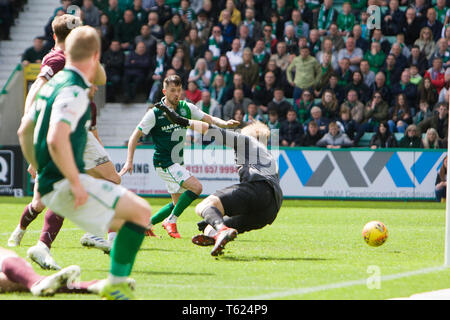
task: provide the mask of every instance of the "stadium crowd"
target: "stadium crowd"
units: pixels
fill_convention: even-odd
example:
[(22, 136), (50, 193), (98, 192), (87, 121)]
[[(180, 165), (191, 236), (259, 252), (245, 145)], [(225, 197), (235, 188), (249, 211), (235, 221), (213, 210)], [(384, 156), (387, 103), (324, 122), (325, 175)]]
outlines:
[[(80, 6), (83, 23), (95, 27), (102, 38), (102, 61), (108, 76), (106, 92), (108, 102), (120, 101), (126, 103), (136, 100), (139, 93), (144, 95), (149, 103), (156, 103), (162, 96), (161, 87), (164, 76), (176, 74), (182, 78), (185, 97), (206, 112), (226, 120), (235, 119), (242, 122), (242, 126), (255, 120), (263, 121), (272, 129), (279, 129), (280, 146), (320, 146), (330, 148), (357, 146), (366, 132), (371, 132), (370, 148), (441, 148), (446, 145), (447, 137), (450, 72), (450, 0), (364, 0), (335, 3), (331, 0), (126, 0), (62, 0), (60, 7), (56, 8), (45, 31), (45, 36), (36, 38), (33, 45), (23, 55), (23, 63), (38, 62), (53, 45), (50, 25), (54, 17), (63, 14), (70, 5)], [(368, 5), (378, 5), (381, 9), (381, 28), (370, 29)], [(404, 136), (396, 139), (396, 132)]]

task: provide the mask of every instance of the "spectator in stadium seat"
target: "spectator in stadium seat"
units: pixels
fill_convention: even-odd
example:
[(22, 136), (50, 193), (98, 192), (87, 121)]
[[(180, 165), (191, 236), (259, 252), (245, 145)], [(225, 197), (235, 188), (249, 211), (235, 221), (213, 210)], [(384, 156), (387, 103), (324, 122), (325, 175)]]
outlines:
[(432, 31), (433, 39), (436, 43), (441, 37), (441, 34), (443, 26), (443, 24), (438, 20), (437, 19), (437, 14), (435, 9), (431, 7), (427, 9), (426, 15), (426, 19), (423, 23), (422, 27), (428, 27)]
[(444, 69), (447, 69), (450, 65), (450, 52), (448, 46), (447, 40), (442, 38), (437, 42), (437, 43), (435, 51), (429, 60), (433, 62), (434, 58), (441, 58), (443, 61), (443, 65)]
[(345, 2), (343, 3), (342, 8), (342, 12), (339, 12), (338, 15), (336, 22), (338, 26), (339, 31), (342, 36), (350, 36), (351, 33), (356, 21), (355, 17), (351, 12), (352, 8), (350, 2)]
[(405, 23), (403, 27), (402, 33), (406, 34), (405, 35), (405, 44), (408, 46), (412, 46), (418, 37), (419, 37), (421, 28), (422, 20), (420, 17), (416, 16), (416, 11), (414, 8), (410, 7), (406, 10), (405, 17)]
[(165, 5), (165, 0), (155, 0), (156, 4), (152, 7), (150, 9), (151, 12), (156, 12), (158, 15), (159, 24), (163, 25), (172, 18), (172, 10), (170, 6), (166, 4)]
[(247, 25), (243, 24), (241, 24), (238, 28), (238, 33), (237, 38), (239, 38), (240, 44), (240, 50), (242, 51), (246, 48), (253, 48), (255, 44), (255, 40), (249, 36), (249, 29)]
[(288, 55), (287, 50), (286, 43), (283, 41), (279, 41), (276, 45), (276, 53), (272, 54), (270, 58), (270, 59), (275, 61), (277, 66), (283, 71), (285, 71), (289, 65), (289, 53)]
[(202, 91), (209, 88), (211, 81), (212, 77), (212, 73), (211, 71), (207, 69), (207, 64), (205, 58), (201, 58), (197, 60), (197, 61), (194, 68), (190, 71), (188, 79), (188, 81), (195, 81), (200, 91)]
[(203, 90), (205, 91), (202, 91), (201, 100), (196, 104), (199, 109), (208, 114), (215, 117), (222, 118), (222, 107), (218, 102), (218, 101), (211, 97), (211, 93), (207, 90)]
[(253, 95), (253, 99), (260, 110), (266, 115), (268, 111), (268, 105), (272, 100), (274, 96), (274, 92), (276, 84), (276, 78), (274, 72), (269, 71), (264, 74), (264, 82), (258, 85), (255, 89)]
[(309, 25), (310, 29), (314, 26), (314, 14), (310, 7), (305, 3), (308, 1), (304, 0), (297, 0), (296, 3), (296, 8), (300, 11), (301, 15), (301, 19)]
[(364, 83), (364, 81), (362, 73), (358, 70), (356, 70), (352, 75), (352, 81), (344, 88), (345, 92), (348, 92), (348, 90), (352, 89), (356, 91), (358, 93), (358, 97), (362, 97), (359, 99), (364, 103), (366, 103), (370, 98), (370, 90), (368, 86)]
[(423, 148), (423, 144), (421, 139), (416, 125), (412, 124), (406, 128), (404, 136), (400, 139), (398, 146), (400, 148)]
[(434, 88), (436, 88), (438, 95), (443, 87), (444, 87), (445, 83), (445, 71), (443, 67), (443, 63), (442, 58), (436, 57), (432, 62), (432, 67), (428, 69), (425, 73), (424, 78), (429, 78)]
[(408, 65), (410, 66), (414, 64), (418, 67), (419, 74), (423, 75), (428, 68), (429, 63), (424, 53), (423, 53), (418, 45), (413, 45), (411, 49), (411, 54), (409, 58), (408, 59)]
[(257, 39), (261, 38), (263, 34), (262, 30), (262, 26), (260, 22), (255, 19), (255, 10), (252, 8), (246, 8), (245, 11), (245, 16), (240, 25), (246, 25), (248, 28), (249, 32), (248, 34), (250, 38)]
[(108, 16), (110, 24), (114, 26), (118, 26), (117, 25), (122, 18), (123, 16), (122, 12), (119, 7), (118, 0), (109, 0), (108, 2), (108, 6), (105, 12)]
[(100, 17), (100, 23), (99, 30), (100, 28), (102, 42), (109, 48), (110, 45), (114, 37), (114, 26), (110, 24), (108, 15), (107, 15), (103, 13)]
[(243, 89), (239, 88), (235, 88), (237, 89), (234, 89), (233, 98), (227, 101), (223, 107), (223, 119), (226, 120), (232, 119), (235, 110), (238, 109), (242, 109), (245, 113), (247, 109), (248, 104), (249, 104), (253, 101), (246, 97), (244, 97), (244, 93)]
[(93, 0), (83, 0), (83, 5), (81, 9), (84, 15), (83, 22), (84, 25), (88, 25), (94, 27), (94, 28), (100, 26), (100, 12), (98, 8), (94, 5)]
[(264, 116), (261, 111), (256, 105), (256, 104), (252, 102), (252, 103), (249, 104), (247, 108), (247, 113), (244, 115), (243, 120), (245, 123), (249, 124), (256, 121), (264, 122)]
[(338, 62), (339, 66), (336, 70), (336, 73), (339, 80), (338, 79), (338, 84), (344, 88), (348, 85), (349, 85), (352, 80), (352, 72), (350, 68), (350, 60), (347, 58), (343, 58)]
[(352, 31), (351, 35), (352, 35), (355, 41), (355, 46), (363, 51), (363, 53), (367, 51), (370, 48), (369, 43), (366, 39), (363, 38), (362, 33), (362, 29), (361, 25), (357, 24), (353, 27)]
[(318, 141), (323, 137), (323, 133), (320, 132), (317, 124), (315, 121), (311, 121), (307, 123), (307, 128), (305, 133), (302, 137), (300, 145), (303, 146), (315, 147)]
[(426, 133), (424, 138), (422, 139), (423, 147), (426, 149), (446, 149), (447, 147), (439, 137), (439, 136), (437, 132), (434, 128), (429, 128)]
[(347, 93), (347, 97), (345, 101), (341, 104), (340, 109), (344, 108), (348, 108), (350, 110), (350, 114), (351, 118), (355, 123), (355, 128), (360, 126), (362, 123), (364, 119), (364, 111), (365, 107), (364, 105), (359, 99), (357, 91), (353, 89), (350, 89)]
[(361, 49), (355, 46), (355, 41), (353, 37), (349, 36), (346, 41), (345, 46), (345, 48), (341, 49), (338, 54), (338, 61), (342, 60), (344, 58), (348, 58), (350, 63), (350, 70), (353, 72), (359, 69), (359, 65), (361, 61), (363, 58), (363, 53)]
[(22, 56), (21, 61), (23, 66), (25, 66), (31, 63), (41, 63), (43, 58), (46, 54), (48, 51), (44, 46), (44, 38), (42, 37), (35, 37), (33, 41), (33, 46), (32, 46), (25, 50), (25, 51)]
[(415, 9), (416, 13), (416, 15), (424, 20), (426, 16), (427, 12), (427, 10), (429, 7), (425, 0), (412, 0), (410, 6)]
[(270, 53), (267, 53), (265, 46), (264, 39), (260, 39), (256, 41), (255, 46), (252, 51), (253, 55), (254, 62), (258, 64), (260, 73), (261, 73), (265, 70), (270, 57)]
[(401, 32), (406, 22), (405, 15), (403, 11), (399, 9), (399, 0), (389, 0), (389, 10), (385, 12), (382, 16), (381, 24), (382, 26), (382, 30), (383, 34), (388, 36), (392, 36), (396, 35)]
[(316, 57), (317, 53), (321, 51), (322, 47), (322, 42), (320, 36), (320, 35), (317, 29), (311, 29), (309, 35), (307, 45), (309, 46), (311, 55), (315, 57)]
[(209, 88), (209, 90), (211, 97), (215, 99), (221, 106), (224, 106), (227, 101), (226, 98), (227, 89), (224, 76), (221, 74), (217, 74), (219, 75), (215, 76), (213, 81)]
[(267, 105), (269, 114), (271, 109), (276, 111), (278, 115), (277, 119), (281, 122), (285, 120), (286, 118), (287, 111), (293, 108), (293, 106), (285, 99), (284, 92), (283, 88), (279, 87), (276, 87), (274, 91), (273, 98)]
[(437, 19), (441, 22), (443, 26), (446, 24), (446, 20), (447, 15), (446, 14), (448, 10), (446, 2), (446, 0), (436, 0), (436, 4), (434, 7), (436, 11), (437, 17)]
[(332, 23), (329, 28), (329, 33), (325, 36), (328, 38), (332, 41), (333, 47), (333, 51), (337, 53), (342, 49), (345, 47), (345, 41), (344, 39), (339, 33), (338, 27), (336, 23)]
[(325, 90), (331, 89), (334, 93), (339, 103), (342, 103), (345, 99), (345, 91), (343, 86), (339, 84), (338, 79), (339, 79), (337, 75), (335, 74), (334, 74), (330, 76), (330, 77), (328, 85), (321, 90), (319, 94), (318, 95), (316, 91), (315, 93), (316, 97), (321, 98)]
[(238, 88), (242, 89), (244, 93), (244, 96), (247, 97), (252, 98), (253, 96), (250, 87), (246, 84), (244, 83), (242, 75), (237, 73), (234, 73), (233, 77), (233, 81), (230, 87), (227, 89), (226, 96), (225, 100), (227, 101), (233, 98), (234, 92), (235, 89)]
[(254, 62), (253, 58), (253, 54), (250, 48), (245, 48), (243, 52), (243, 63), (236, 67), (236, 73), (241, 74), (243, 79), (244, 83), (250, 87), (253, 92), (259, 80), (259, 65)]
[(331, 121), (327, 118), (322, 116), (322, 110), (320, 107), (316, 106), (312, 107), (310, 112), (311, 114), (311, 120), (309, 121), (313, 121), (316, 122), (319, 128), (319, 130), (323, 135), (328, 129), (328, 125), (330, 122)]
[(349, 137), (352, 142), (359, 128), (357, 123), (351, 118), (351, 112), (350, 108), (346, 106), (342, 106), (339, 112), (339, 116), (336, 122), (339, 127), (340, 132), (343, 133), (347, 134), (348, 138)]
[(388, 86), (392, 86), (396, 83), (400, 81), (402, 71), (396, 64), (395, 56), (393, 54), (389, 54), (386, 59), (384, 67), (380, 70), (386, 75), (386, 85)]
[(303, 127), (297, 119), (297, 116), (295, 110), (291, 109), (287, 112), (286, 120), (280, 122), (280, 129), (279, 134), (281, 146), (290, 147), (300, 146), (301, 140), (304, 133)]
[(284, 27), (285, 28), (289, 25), (293, 26), (294, 28), (294, 33), (297, 38), (299, 38), (303, 36), (308, 37), (309, 35), (310, 26), (306, 22), (302, 21), (301, 13), (298, 9), (294, 9), (291, 11), (291, 15), (290, 20), (289, 20), (285, 22)]
[(227, 43), (222, 35), (221, 27), (217, 26), (212, 27), (212, 33), (208, 40), (208, 49), (212, 52), (213, 56), (213, 60), (216, 61), (222, 54), (226, 54), (230, 47), (228, 43), (228, 41)]
[(199, 102), (201, 99), (202, 91), (200, 91), (196, 82), (192, 80), (187, 82), (189, 83), (188, 84), (186, 92), (185, 90), (186, 98), (189, 100), (193, 103), (195, 104)]
[(363, 59), (360, 63), (360, 68), (361, 74), (363, 77), (363, 81), (370, 91), (370, 87), (374, 84), (375, 80), (375, 74), (374, 72), (370, 70), (370, 66), (368, 61)]
[(161, 25), (159, 25), (159, 17), (157, 12), (152, 11), (148, 13), (148, 23), (147, 23), (150, 28), (151, 33), (158, 41), (162, 41), (164, 37), (164, 31)]
[(382, 121), (379, 126), (377, 132), (372, 136), (369, 144), (371, 149), (384, 148), (396, 148), (398, 145), (397, 141), (395, 137), (390, 131), (388, 123), (384, 121)]
[(125, 58), (124, 69), (123, 83), (124, 93), (124, 101), (127, 103), (136, 96), (137, 91), (138, 87), (144, 85), (149, 74), (150, 63), (150, 59), (144, 42), (139, 42), (137, 45), (135, 50), (130, 52)]
[(188, 35), (184, 41), (182, 45), (182, 46), (186, 48), (186, 52), (187, 51), (190, 58), (190, 64), (194, 66), (196, 61), (203, 56), (205, 47), (198, 35), (198, 30), (195, 28), (191, 28), (188, 33)]
[(426, 58), (429, 60), (433, 54), (436, 48), (436, 46), (431, 29), (430, 28), (425, 26), (421, 29), (419, 37), (416, 41), (415, 39), (414, 45), (417, 45), (421, 51), (425, 54)]
[(244, 116), (245, 114), (243, 110), (239, 108), (235, 110), (233, 114), (233, 118), (232, 119), (237, 121), (240, 123), (238, 127), (236, 128), (241, 129), (247, 125), (247, 124), (244, 120)]
[(134, 44), (135, 47), (139, 42), (144, 42), (146, 46), (148, 54), (153, 57), (155, 56), (156, 52), (156, 48), (157, 40), (151, 33), (150, 27), (146, 24), (145, 24), (141, 26), (140, 33), (139, 35), (135, 37)]
[(339, 103), (333, 91), (331, 90), (325, 90), (325, 91), (322, 96), (320, 105), (318, 106), (322, 109), (322, 114), (331, 121), (336, 121), (339, 115), (339, 111), (340, 107)]
[(243, 61), (242, 57), (243, 53), (240, 46), (240, 41), (238, 38), (234, 38), (231, 44), (231, 50), (230, 50), (226, 52), (226, 56), (228, 59), (231, 68), (234, 73), (236, 70), (237, 65), (241, 64)]
[(394, 105), (395, 103), (394, 99), (400, 94), (404, 94), (407, 100), (407, 103), (411, 109), (412, 108), (411, 114), (415, 114), (416, 106), (417, 108), (418, 93), (417, 88), (414, 84), (410, 83), (410, 74), (409, 69), (404, 69), (402, 73), (401, 72), (401, 77), (400, 81), (396, 83), (391, 86), (391, 92), (393, 99), (389, 104)]
[(176, 47), (174, 57), (178, 57), (182, 62), (183, 67), (188, 75), (192, 68), (190, 61), (191, 61), (190, 58), (189, 54), (188, 49), (181, 44)]
[(323, 56), (326, 52), (327, 53), (331, 56), (331, 61), (332, 67), (335, 71), (338, 67), (338, 60), (337, 56), (333, 51), (333, 43), (331, 39), (327, 37), (325, 37), (322, 42), (322, 50), (318, 52), (315, 56), (319, 63), (323, 65)]
[[(432, 84), (431, 79), (427, 77), (422, 80), (418, 87), (418, 96), (419, 100), (423, 100), (427, 101), (430, 106), (434, 106), (438, 101), (439, 96), (436, 89)], [(444, 89), (445, 91), (445, 86)], [(442, 101), (443, 102), (446, 100)]]
[(225, 7), (221, 12), (219, 16), (219, 22), (221, 22), (223, 18), (223, 14), (226, 10), (227, 11), (231, 14), (231, 22), (236, 26), (238, 26), (241, 22), (242, 21), (241, 12), (237, 9), (235, 4), (233, 0), (227, 0), (225, 4)]
[(224, 10), (223, 12), (222, 10), (222, 18), (221, 22), (219, 22), (218, 26), (219, 26), (222, 32), (222, 34), (226, 42), (227, 42), (230, 46), (232, 42), (236, 35), (237, 28), (236, 25), (231, 22), (231, 15), (229, 11), (228, 10)]
[(181, 57), (174, 56), (171, 63), (171, 68), (173, 68), (178, 76), (181, 78), (183, 88), (185, 88), (187, 87), (188, 77), (189, 74), (185, 69), (183, 65), (183, 61), (179, 58)]
[(391, 48), (391, 49), (390, 53), (393, 54), (396, 60), (396, 64), (400, 70), (402, 70), (406, 68), (408, 64), (407, 58), (403, 55), (402, 50), (402, 46), (398, 43), (394, 43)]
[(141, 26), (148, 23), (148, 12), (143, 7), (142, 0), (133, 0), (133, 2), (131, 6), (129, 6), (133, 13), (136, 21)]
[(123, 15), (123, 20), (119, 22), (116, 26), (115, 34), (115, 38), (119, 40), (121, 44), (121, 48), (126, 51), (134, 49), (133, 48), (135, 38), (139, 33), (139, 26), (136, 22), (134, 18), (133, 12), (130, 10), (126, 10)]
[(174, 41), (175, 43), (179, 43), (183, 42), (187, 33), (188, 29), (188, 25), (182, 20), (180, 14), (178, 13), (174, 13), (170, 20), (166, 21), (164, 25), (163, 26), (164, 32), (165, 34), (169, 33), (173, 35), (174, 37)]
[[(300, 55), (294, 58), (288, 67), (286, 71), (288, 81), (290, 85), (294, 87), (293, 96), (294, 101), (298, 99), (301, 95), (302, 90), (314, 88), (318, 83), (320, 79), (321, 73), (321, 67), (319, 63), (316, 58), (310, 55), (309, 48), (306, 46), (300, 48)], [(292, 72), (295, 67), (295, 76), (293, 80), (292, 76)]]
[(349, 147), (353, 146), (353, 141), (344, 133), (340, 132), (339, 127), (335, 122), (331, 122), (328, 127), (328, 132), (317, 142), (316, 146), (321, 147), (325, 147), (331, 149), (337, 149), (342, 148)]
[(285, 29), (284, 36), (283, 40), (286, 44), (288, 54), (293, 55), (297, 55), (298, 45), (298, 39), (295, 35), (295, 31), (293, 26), (292, 25), (288, 25)]
[(420, 122), (417, 126), (418, 130), (419, 130), (420, 134), (426, 133), (429, 128), (434, 128), (438, 133), (440, 138), (446, 141), (448, 138), (448, 103), (440, 103), (437, 109), (437, 113), (435, 113), (432, 117), (426, 118)]
[(436, 201), (438, 202), (445, 201), (446, 197), (447, 179), (447, 156), (446, 156), (443, 161), (442, 165), (437, 175), (435, 183), (435, 187)]
[(169, 59), (166, 54), (166, 47), (163, 42), (158, 42), (156, 49), (156, 56), (151, 59), (151, 64), (150, 68), (152, 71), (151, 82), (152, 80), (152, 86), (150, 90), (148, 101), (152, 104), (155, 100), (154, 98), (157, 91), (160, 90), (163, 78), (163, 76), (167, 69), (169, 63)]
[(111, 43), (110, 47), (102, 56), (102, 62), (105, 68), (107, 78), (106, 95), (106, 100), (109, 102), (114, 102), (118, 91), (122, 83), (122, 78), (124, 70), (125, 56), (123, 52), (120, 47), (120, 42), (114, 39)]
[(415, 116), (413, 118), (413, 124), (414, 124), (418, 125), (420, 122), (433, 116), (433, 114), (429, 107), (429, 104), (427, 100), (420, 100), (419, 105), (419, 109)]
[(376, 74), (383, 66), (385, 62), (386, 57), (385, 53), (381, 50), (381, 46), (379, 42), (372, 42), (370, 46), (370, 51), (368, 51), (364, 54), (363, 59), (368, 61), (368, 62), (370, 66), (370, 70), (374, 72)]
[(319, 81), (315, 87), (314, 89), (317, 93), (321, 91), (322, 89), (328, 85), (330, 77), (333, 75), (335, 75), (335, 71), (332, 66), (332, 62), (331, 61), (332, 57), (329, 52), (324, 52), (322, 55), (321, 70), (321, 75)]
[(392, 133), (397, 132), (404, 133), (408, 125), (412, 123), (412, 119), (409, 102), (405, 93), (400, 93), (396, 96), (396, 100), (392, 106), (389, 111), (389, 118), (388, 122), (389, 128)]
[(329, 30), (331, 25), (331, 24), (336, 22), (338, 16), (338, 12), (333, 6), (333, 0), (324, 0), (324, 1), (320, 8), (318, 17), (317, 24), (319, 31), (322, 36), (326, 34), (327, 30)]
[[(377, 91), (373, 96), (372, 100), (367, 103), (364, 112), (364, 121), (362, 127), (362, 132), (376, 132), (378, 126), (381, 121), (387, 121), (389, 113), (389, 107), (387, 102), (383, 100), (381, 92)], [(355, 139), (358, 141), (360, 139)], [(361, 131), (358, 133), (361, 134)]]

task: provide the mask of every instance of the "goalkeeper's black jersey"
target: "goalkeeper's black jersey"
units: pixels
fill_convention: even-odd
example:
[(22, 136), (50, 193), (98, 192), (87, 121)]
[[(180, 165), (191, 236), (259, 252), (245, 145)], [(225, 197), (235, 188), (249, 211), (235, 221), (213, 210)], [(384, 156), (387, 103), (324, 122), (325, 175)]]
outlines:
[(205, 136), (205, 141), (214, 138), (216, 144), (221, 144), (233, 148), (235, 152), (235, 160), (238, 167), (238, 171), (240, 178), (240, 182), (262, 181), (266, 181), (273, 187), (275, 198), (278, 208), (281, 207), (283, 196), (280, 184), (278, 165), (276, 160), (268, 150), (265, 145), (254, 138), (243, 135), (235, 131), (222, 129), (215, 126), (209, 130)]

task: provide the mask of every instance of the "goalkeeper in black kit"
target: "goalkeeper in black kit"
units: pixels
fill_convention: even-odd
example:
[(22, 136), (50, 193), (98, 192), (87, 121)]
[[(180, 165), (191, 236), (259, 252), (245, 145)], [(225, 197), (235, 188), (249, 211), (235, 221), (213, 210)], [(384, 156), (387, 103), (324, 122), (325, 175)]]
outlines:
[(236, 238), (236, 234), (262, 228), (274, 221), (282, 204), (283, 196), (279, 179), (278, 164), (267, 148), (267, 143), (270, 133), (269, 127), (260, 122), (255, 122), (243, 128), (240, 133), (230, 130), (225, 130), (201, 121), (191, 120), (182, 117), (172, 110), (161, 104), (156, 104), (172, 122), (184, 127), (188, 127), (203, 134), (206, 141), (214, 140), (216, 144), (221, 144), (233, 148), (235, 152), (235, 159), (240, 179), (240, 183), (221, 189), (210, 195), (197, 205), (195, 211), (204, 220), (198, 223), (199, 230), (204, 232), (193, 237), (192, 242), (197, 245), (204, 246), (214, 246), (211, 252), (212, 257), (222, 254), (226, 244)]

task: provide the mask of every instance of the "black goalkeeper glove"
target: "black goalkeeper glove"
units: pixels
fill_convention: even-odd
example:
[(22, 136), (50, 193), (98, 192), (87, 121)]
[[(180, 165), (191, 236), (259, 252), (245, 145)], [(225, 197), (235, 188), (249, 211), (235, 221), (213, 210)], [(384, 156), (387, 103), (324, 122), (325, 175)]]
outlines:
[(173, 110), (169, 109), (167, 106), (160, 102), (159, 102), (155, 104), (155, 107), (163, 111), (163, 115), (173, 123), (176, 124), (180, 125), (182, 127), (186, 127), (190, 126), (190, 120), (181, 116)]

